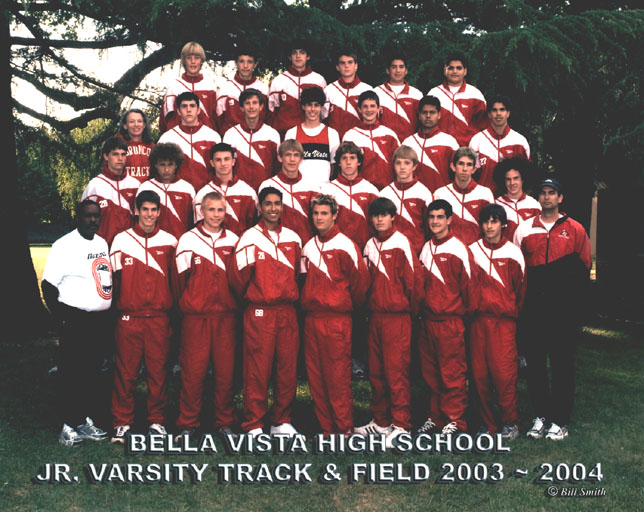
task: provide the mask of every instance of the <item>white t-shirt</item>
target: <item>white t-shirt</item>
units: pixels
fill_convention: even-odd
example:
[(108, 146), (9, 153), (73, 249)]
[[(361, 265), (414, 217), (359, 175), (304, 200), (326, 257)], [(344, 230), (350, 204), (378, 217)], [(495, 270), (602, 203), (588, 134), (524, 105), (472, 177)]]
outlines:
[(76, 229), (56, 241), (52, 246), (48, 256), (42, 279), (47, 281), (59, 290), (59, 302), (75, 308), (87, 311), (102, 311), (110, 308), (112, 299), (112, 270), (109, 260), (108, 246), (105, 240), (96, 234), (91, 241), (83, 238)]

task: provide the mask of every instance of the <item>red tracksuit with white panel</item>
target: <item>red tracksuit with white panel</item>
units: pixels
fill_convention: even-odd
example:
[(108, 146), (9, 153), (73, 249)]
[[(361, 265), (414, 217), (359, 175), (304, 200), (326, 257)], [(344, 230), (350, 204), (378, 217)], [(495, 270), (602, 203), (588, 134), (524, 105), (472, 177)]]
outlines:
[(172, 79), (169, 84), (163, 99), (162, 108), (160, 113), (159, 126), (160, 132), (163, 133), (171, 129), (180, 124), (180, 118), (176, 111), (176, 97), (185, 92), (191, 92), (196, 94), (199, 98), (199, 104), (200, 110), (199, 117), (199, 121), (213, 130), (217, 129), (217, 106), (216, 83), (210, 78), (204, 77), (202, 73), (192, 77), (184, 72), (179, 78)]
[[(126, 158), (125, 173), (135, 178), (141, 183), (149, 178), (150, 172), (149, 155), (155, 144), (154, 142), (150, 142), (146, 143), (142, 141), (126, 140), (127, 146), (128, 146)], [(118, 133), (117, 137), (125, 139)]]
[(239, 237), (224, 228), (218, 233), (209, 233), (200, 223), (181, 237), (177, 246), (175, 262), (178, 275), (179, 306), (183, 316), (180, 361), (182, 372), (182, 386), (179, 405), (180, 409), (177, 425), (179, 429), (197, 429), (200, 425), (199, 416), (201, 411), (204, 383), (210, 360), (214, 370), (214, 413), (216, 428), (230, 428), (234, 422), (234, 387), (233, 383), (235, 362), (236, 339), (235, 316), (238, 307), (236, 298), (229, 284), (228, 276), (235, 263), (235, 246)]
[(372, 183), (379, 190), (388, 185), (394, 178), (392, 157), (394, 152), (400, 144), (396, 134), (390, 129), (376, 121), (372, 124), (368, 125), (361, 121), (357, 126), (346, 132), (342, 140), (344, 142), (351, 141), (363, 150), (364, 158), (361, 168), (362, 177)]
[(148, 389), (147, 408), (148, 412), (147, 419), (149, 423), (164, 423), (167, 400), (166, 373), (165, 367), (169, 348), (170, 328), (168, 313), (174, 302), (171, 285), (173, 263), (177, 239), (157, 226), (151, 233), (145, 233), (138, 224), (132, 228), (117, 234), (111, 247), (110, 256), (114, 272), (120, 274), (119, 296), (116, 305), (120, 315), (118, 319), (115, 333), (116, 347), (114, 386), (112, 397), (113, 426), (132, 425), (134, 421), (134, 392), (141, 362), (145, 361)]
[(230, 128), (244, 121), (244, 116), (239, 103), (240, 94), (245, 90), (251, 88), (259, 90), (262, 94), (264, 98), (264, 108), (261, 114), (261, 121), (267, 120), (268, 105), (268, 94), (269, 90), (267, 85), (255, 77), (249, 80), (243, 80), (237, 72), (233, 79), (226, 81), (219, 91), (216, 113), (218, 118), (219, 126), (219, 132), (225, 134)]
[(235, 176), (226, 186), (216, 176), (196, 194), (194, 202), (194, 215), (195, 221), (199, 221), (203, 219), (201, 208), (202, 199), (207, 193), (214, 192), (220, 193), (226, 201), (226, 216), (224, 220), (224, 227), (238, 236), (256, 223), (258, 199), (254, 189), (250, 187), (247, 183)]
[(227, 131), (224, 136), (224, 141), (236, 149), (236, 157), (235, 174), (242, 180), (249, 184), (256, 191), (263, 181), (271, 177), (276, 166), (277, 150), (280, 144), (280, 137), (277, 131), (264, 123), (260, 122), (255, 129), (250, 129), (244, 120)]
[(466, 373), (467, 367), (464, 332), (463, 316), (477, 303), (472, 278), (474, 264), (470, 250), (453, 234), (449, 233), (446, 237), (440, 240), (430, 239), (424, 246), (419, 258), (425, 274), (424, 293), (422, 302), (424, 330), (418, 340), (421, 359), (421, 370), (424, 378), (430, 389), (428, 416), (440, 427), (455, 421), (458, 429), (465, 431), (467, 427), (465, 415), (467, 393), (466, 388)]
[(478, 221), (479, 213), (484, 206), (490, 203), (494, 203), (494, 199), (492, 191), (488, 188), (478, 184), (472, 179), (466, 188), (462, 189), (454, 182), (435, 191), (434, 196), (434, 200), (443, 199), (449, 202), (453, 210), (452, 220), (450, 226), (450, 231), (468, 246), (479, 238), (480, 234), (480, 227)]
[(313, 129), (304, 128), (301, 124), (288, 130), (285, 136), (285, 140), (294, 139), (301, 143), (303, 148), (303, 158), (299, 168), (305, 180), (320, 185), (328, 182), (331, 174), (332, 163), (334, 162), (336, 150), (340, 143), (340, 141), (337, 131), (323, 124)]
[(338, 204), (338, 213), (336, 224), (342, 233), (343, 233), (356, 243), (361, 251), (372, 234), (372, 228), (368, 213), (368, 207), (371, 201), (378, 196), (378, 191), (375, 186), (360, 176), (356, 177), (352, 182), (340, 175), (334, 180), (322, 186), (321, 193), (334, 196)]
[(486, 101), (480, 90), (464, 81), (454, 93), (446, 81), (429, 91), (428, 95), (434, 96), (439, 99), (441, 106), (439, 125), (440, 130), (453, 136), (458, 141), (459, 147), (468, 146), (469, 142), (473, 135), (487, 127), (489, 123), (486, 108)]
[(302, 250), (301, 272), (307, 276), (301, 294), (301, 305), (306, 314), (304, 329), (305, 358), (309, 385), (314, 402), (314, 410), (324, 433), (347, 433), (353, 429), (353, 397), (351, 385), (351, 359), (352, 311), (363, 304), (370, 280), (368, 270), (356, 244), (338, 230), (334, 225), (325, 235), (312, 237)]
[(365, 245), (364, 253), (371, 275), (372, 282), (368, 299), (369, 321), (368, 339), (369, 355), (369, 377), (372, 390), (371, 411), (378, 426), (386, 427), (392, 424), (405, 429), (411, 428), (409, 371), (411, 358), (411, 315), (417, 315), (419, 300), (422, 294), (423, 275), (417, 258), (408, 239), (394, 227), (388, 232), (372, 238)]
[(514, 234), (519, 224), (528, 219), (540, 214), (541, 210), (541, 206), (537, 200), (527, 194), (523, 193), (519, 199), (515, 200), (505, 195), (500, 196), (495, 199), (495, 203), (501, 205), (505, 209), (507, 217), (507, 226), (503, 232), (504, 238), (512, 242)]
[(394, 219), (394, 224), (395, 228), (408, 238), (416, 255), (419, 254), (426, 241), (426, 222), (427, 215), (426, 208), (433, 199), (432, 193), (415, 177), (410, 183), (402, 183), (395, 181), (380, 191), (380, 196), (390, 199), (396, 206), (396, 215)]
[(83, 193), (81, 200), (89, 199), (97, 202), (101, 210), (101, 221), (97, 234), (111, 244), (114, 238), (119, 232), (127, 229), (132, 226), (134, 210), (134, 199), (140, 183), (136, 178), (123, 174), (118, 176), (104, 166), (102, 173), (90, 180)]
[(475, 279), (479, 290), (476, 315), (472, 323), (470, 333), (470, 367), (480, 401), (481, 416), (490, 433), (495, 434), (498, 428), (494, 412), (494, 395), (496, 390), (496, 400), (501, 410), (501, 425), (513, 425), (518, 423), (517, 400), (517, 371), (516, 321), (524, 300), (526, 287), (525, 261), (520, 249), (511, 242), (503, 239), (498, 244), (491, 244), (484, 239), (480, 239), (469, 246), (475, 262)]
[(175, 177), (172, 182), (167, 184), (161, 182), (157, 179), (153, 178), (141, 184), (137, 192), (137, 197), (143, 190), (149, 190), (158, 194), (161, 201), (160, 215), (157, 222), (160, 228), (179, 239), (193, 224), (193, 203), (195, 195), (195, 191), (191, 184), (184, 180)]
[(236, 247), (236, 264), (232, 266), (231, 281), (238, 296), (247, 301), (243, 323), (243, 381), (244, 419), (242, 429), (247, 431), (263, 427), (263, 419), (268, 410), (268, 385), (274, 362), (276, 367), (274, 397), (270, 420), (277, 425), (291, 422), (291, 412), (297, 384), (297, 359), (299, 340), (297, 317), (294, 305), (300, 296), (297, 278), (299, 273), (301, 252), (301, 240), (294, 231), (280, 226), (274, 231), (268, 231), (262, 219), (258, 224), (245, 232), (240, 238)]
[(269, 94), (268, 107), (271, 114), (271, 126), (282, 134), (292, 127), (304, 121), (304, 115), (300, 103), (301, 90), (308, 88), (317, 87), (323, 90), (326, 86), (326, 80), (318, 73), (314, 72), (308, 65), (301, 73), (291, 67), (286, 71), (274, 78), (269, 87)]
[(477, 161), (476, 165), (481, 171), (478, 181), (479, 184), (486, 186), (494, 191), (496, 187), (494, 180), (494, 170), (499, 162), (505, 158), (519, 157), (528, 160), (530, 159), (530, 148), (528, 143), (524, 136), (511, 129), (507, 124), (503, 133), (500, 137), (494, 129), (490, 127), (474, 135), (470, 141), (469, 145), (477, 154)]
[(347, 83), (340, 79), (328, 85), (324, 90), (327, 100), (322, 115), (322, 117), (327, 119), (327, 125), (336, 130), (341, 140), (346, 132), (358, 124), (360, 120), (360, 116), (358, 110), (358, 97), (365, 91), (372, 90), (371, 86), (363, 82), (356, 76), (352, 82)]
[(427, 134), (419, 132), (405, 139), (401, 144), (411, 147), (417, 154), (419, 162), (414, 174), (419, 180), (424, 185), (433, 193), (439, 188), (449, 184), (449, 172), (454, 153), (459, 147), (455, 138), (436, 127)]
[(157, 143), (174, 143), (180, 147), (184, 155), (184, 159), (180, 168), (177, 173), (178, 177), (187, 181), (192, 185), (195, 191), (199, 190), (211, 179), (212, 173), (210, 169), (210, 148), (221, 141), (221, 137), (217, 132), (205, 125), (200, 124), (193, 127), (178, 125), (163, 134)]
[(419, 90), (411, 86), (406, 81), (402, 87), (392, 86), (387, 82), (377, 87), (374, 91), (378, 94), (380, 105), (380, 116), (379, 120), (381, 124), (393, 130), (396, 134), (399, 140), (403, 140), (413, 134), (416, 130), (418, 106), (420, 100), (423, 96)]
[(315, 184), (304, 180), (302, 175), (299, 171), (296, 178), (290, 178), (281, 170), (277, 175), (263, 182), (260, 186), (258, 192), (267, 187), (273, 187), (281, 191), (283, 196), (282, 201), (283, 209), (280, 218), (281, 225), (296, 232), (304, 245), (313, 236), (312, 229), (309, 217), (309, 212), (311, 200), (320, 193), (319, 187)]

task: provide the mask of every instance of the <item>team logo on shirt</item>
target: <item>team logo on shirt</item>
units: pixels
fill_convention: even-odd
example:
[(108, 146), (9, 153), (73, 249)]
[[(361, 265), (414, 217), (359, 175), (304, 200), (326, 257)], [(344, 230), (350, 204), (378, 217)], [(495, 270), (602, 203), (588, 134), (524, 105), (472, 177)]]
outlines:
[(440, 256), (439, 259), (439, 261), (444, 262), (448, 261), (447, 260), (447, 258)]
[(105, 257), (96, 258), (92, 263), (92, 274), (94, 278), (98, 295), (105, 300), (110, 300), (112, 297), (112, 279), (110, 263)]
[(242, 201), (239, 199), (232, 199), (233, 203), (238, 204)]
[(569, 239), (570, 237), (568, 232), (566, 231), (568, 230), (563, 229), (559, 234), (558, 236), (562, 238), (564, 238)]
[(288, 96), (284, 93), (281, 94), (281, 99), (282, 101), (286, 101), (287, 97)]
[(195, 256), (194, 263), (197, 264), (201, 264), (201, 258), (202, 257), (198, 256), (196, 258)]
[(233, 104), (234, 106), (235, 100), (233, 99), (229, 99), (228, 101), (228, 105), (232, 106)]

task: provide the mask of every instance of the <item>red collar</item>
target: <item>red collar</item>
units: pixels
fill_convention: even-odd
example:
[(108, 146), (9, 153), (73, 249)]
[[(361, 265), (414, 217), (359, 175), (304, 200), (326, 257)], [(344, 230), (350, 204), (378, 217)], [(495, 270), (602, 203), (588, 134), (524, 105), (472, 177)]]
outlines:
[(185, 81), (189, 83), (196, 83), (202, 80), (203, 80), (203, 75), (200, 73), (194, 76), (191, 76), (186, 73), (181, 74), (181, 78)]
[[(169, 185), (160, 181), (158, 177), (155, 172), (155, 174), (151, 181), (157, 182), (155, 183), (162, 187), (165, 185)], [(174, 183), (178, 182), (180, 178), (178, 176), (176, 172), (173, 178), (170, 183)]]
[(507, 123), (502, 134), (500, 135), (499, 136), (492, 126), (487, 127), (487, 132), (488, 132), (490, 136), (498, 140), (499, 140), (507, 136), (510, 130), (510, 127)]
[(358, 184), (364, 178), (358, 174), (355, 179), (351, 181), (346, 178), (340, 173), (335, 180), (344, 185), (351, 186)]
[(397, 231), (395, 227), (393, 227), (384, 233), (378, 233), (377, 232), (376, 237), (380, 242), (384, 242), (387, 240)]
[(457, 192), (464, 194), (470, 193), (478, 184), (475, 180), (471, 179), (469, 184), (468, 185), (465, 189), (460, 188), (456, 182), (457, 181), (452, 182), (454, 190)]
[(242, 119), (239, 124), (242, 129), (246, 132), (250, 134), (252, 134), (257, 132), (262, 128), (263, 124), (263, 123), (260, 117), (259, 123), (255, 126), (257, 127), (253, 129), (249, 128), (245, 120), (246, 119)]
[(111, 180), (116, 181), (120, 181), (124, 179), (126, 175), (125, 169), (123, 172), (120, 176), (111, 171), (107, 166), (107, 162), (104, 162), (102, 173), (104, 175)]
[[(456, 94), (464, 92), (466, 87), (466, 81), (464, 80), (462, 84), (456, 93)], [(445, 89), (450, 92), (451, 92), (451, 87), (448, 83), (447, 80), (445, 80), (442, 85), (444, 89)]]
[(413, 177), (413, 178), (410, 182), (406, 183), (401, 183), (397, 180), (394, 181), (393, 184), (397, 189), (403, 191), (407, 190), (415, 185), (418, 181), (417, 177)]
[(340, 231), (337, 225), (334, 224), (334, 226), (328, 230), (325, 234), (326, 235), (322, 235), (318, 234), (318, 238), (320, 242), (325, 243), (326, 243), (338, 234)]
[(233, 80), (242, 85), (247, 86), (252, 84), (258, 79), (254, 76), (249, 80), (242, 79), (238, 73), (237, 71), (234, 76)]
[(288, 72), (294, 76), (298, 76), (300, 77), (308, 75), (312, 73), (312, 71), (311, 67), (307, 65), (305, 69), (301, 72), (296, 71), (291, 65), (290, 67), (289, 65)]
[(288, 177), (284, 171), (280, 170), (277, 175), (277, 176), (282, 182), (293, 185), (294, 184), (298, 183), (302, 179), (302, 175), (300, 171), (298, 169), (298, 173), (297, 177), (293, 178)]
[[(233, 172), (232, 179), (228, 182), (227, 186), (229, 187), (237, 183), (238, 179), (233, 170)], [(215, 175), (212, 180), (213, 183), (219, 186), (224, 186), (222, 181)]]
[(432, 128), (428, 134), (425, 134), (420, 128), (417, 134), (420, 138), (426, 139), (430, 138), (436, 135), (440, 132), (440, 129), (438, 125), (433, 128)]
[(441, 240), (436, 239), (434, 235), (432, 235), (431, 240), (433, 241), (434, 245), (438, 246), (443, 244), (449, 240), (454, 236), (451, 231), (448, 231), (448, 233), (444, 238), (440, 239)]
[[(400, 93), (401, 94), (408, 94), (410, 89), (409, 85), (407, 81), (404, 81), (403, 87)], [(389, 81), (387, 81), (383, 84), (384, 88), (392, 92), (394, 92)]]
[(185, 133), (193, 135), (199, 131), (199, 130), (203, 125), (200, 121), (197, 125), (193, 126), (187, 126), (180, 124), (178, 126), (179, 129)]
[(357, 74), (352, 82), (346, 82), (341, 78), (338, 79), (337, 82), (339, 86), (348, 89), (354, 88), (355, 87), (361, 83), (361, 81), (358, 76)]
[[(198, 231), (205, 236), (210, 237), (213, 235), (203, 227), (203, 219), (196, 224), (196, 226)], [(219, 239), (222, 239), (226, 237), (226, 229), (222, 227), (220, 234)]]
[(510, 198), (507, 194), (507, 193), (501, 196), (501, 200), (502, 199), (508, 202), (516, 202), (524, 200), (526, 196), (526, 194), (527, 193), (523, 192), (520, 198), (515, 200), (515, 199)]
[(380, 125), (379, 121), (376, 118), (375, 122), (369, 125), (365, 124), (364, 121), (360, 120), (356, 126), (358, 128), (366, 130), (373, 130), (377, 129)]
[(140, 236), (144, 238), (151, 238), (159, 232), (160, 228), (158, 222), (152, 232), (148, 233), (144, 232), (140, 226), (137, 221), (137, 223), (132, 228), (135, 233)]
[[(265, 235), (270, 237), (269, 231), (265, 224), (263, 219), (260, 219), (257, 225), (262, 231)], [(282, 229), (281, 220), (280, 221), (274, 231), (279, 235)]]
[(487, 241), (483, 236), (480, 240), (486, 248), (493, 250), (497, 250), (503, 247), (508, 241), (506, 240), (502, 237), (499, 243), (491, 243)]

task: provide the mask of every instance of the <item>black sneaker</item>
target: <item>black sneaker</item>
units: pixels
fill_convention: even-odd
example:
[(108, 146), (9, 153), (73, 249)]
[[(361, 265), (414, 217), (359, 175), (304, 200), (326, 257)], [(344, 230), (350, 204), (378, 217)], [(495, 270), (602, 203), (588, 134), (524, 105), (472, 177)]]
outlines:
[(99, 441), (103, 440), (107, 438), (107, 433), (103, 430), (95, 426), (92, 419), (90, 417), (86, 417), (86, 421), (85, 424), (79, 425), (76, 430), (82, 439), (89, 439), (95, 441)]

